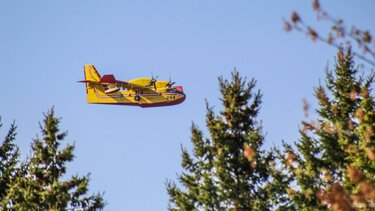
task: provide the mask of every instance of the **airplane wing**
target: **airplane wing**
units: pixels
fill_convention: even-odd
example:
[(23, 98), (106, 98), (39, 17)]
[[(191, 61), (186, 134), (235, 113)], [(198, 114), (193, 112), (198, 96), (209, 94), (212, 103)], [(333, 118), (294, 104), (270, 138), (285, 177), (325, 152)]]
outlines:
[(125, 81), (120, 81), (115, 79), (114, 75), (103, 75), (100, 80), (99, 82), (90, 81), (84, 80), (86, 81), (79, 81), (82, 82), (86, 82), (97, 83), (107, 85), (121, 85), (123, 89), (134, 90), (132, 91), (140, 92), (147, 91), (153, 93), (157, 93), (155, 90), (151, 89), (151, 88), (136, 84)]
[(128, 82), (123, 82), (123, 87), (131, 90), (138, 91), (147, 91), (157, 93), (157, 92), (149, 87), (147, 87), (136, 84)]

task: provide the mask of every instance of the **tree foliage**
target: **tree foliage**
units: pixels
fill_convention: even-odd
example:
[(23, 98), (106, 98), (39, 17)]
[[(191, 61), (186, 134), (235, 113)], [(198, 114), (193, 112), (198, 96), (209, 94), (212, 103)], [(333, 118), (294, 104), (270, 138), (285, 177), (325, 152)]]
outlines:
[(256, 119), (261, 103), (261, 95), (259, 91), (253, 92), (257, 81), (253, 80), (248, 82), (240, 76), (238, 72), (234, 70), (231, 81), (219, 77), (219, 83), (223, 108), (219, 115), (215, 114), (213, 108), (207, 105), (206, 123), (210, 136), (206, 138), (201, 130), (193, 123), (191, 127), (193, 150), (190, 154), (187, 149), (182, 148), (182, 166), (185, 170), (178, 178), (183, 187), (179, 187), (173, 182), (167, 182), (167, 188), (171, 203), (170, 210), (195, 210), (199, 209), (210, 210), (270, 210), (270, 205), (266, 185), (268, 177), (268, 163), (270, 156), (261, 149), (264, 139), (261, 127)]
[[(10, 180), (8, 180), (5, 193), (1, 199), (0, 205), (3, 209), (18, 210), (66, 210), (70, 209), (75, 210), (96, 210), (104, 207), (104, 201), (101, 194), (86, 196), (88, 191), (89, 175), (81, 177), (75, 176), (63, 181), (66, 170), (67, 163), (72, 161), (74, 157), (73, 151), (75, 146), (69, 144), (65, 147), (60, 146), (68, 132), (59, 132), (59, 126), (60, 120), (54, 116), (54, 111), (52, 108), (44, 117), (43, 124), (39, 124), (43, 137), (34, 139), (31, 147), (33, 152), (26, 161), (19, 163), (14, 158), (12, 161), (12, 175)], [(9, 141), (1, 146), (7, 149), (2, 151), (0, 157), (4, 156), (8, 159), (17, 157), (18, 151), (14, 144), (9, 144), (15, 139), (14, 124), (12, 126), (8, 136)]]
[[(10, 186), (10, 185), (13, 181), (17, 171), (17, 165), (19, 161), (19, 149), (14, 143), (15, 138), (16, 134), (16, 127), (14, 121), (11, 125), (9, 130), (2, 143), (0, 147), (0, 201), (1, 201), (7, 196)], [(2, 125), (0, 122), (0, 129)]]
[(319, 118), (314, 121), (302, 123), (302, 127), (300, 131), (301, 137), (293, 146), (285, 144), (284, 153), (278, 152), (282, 167), (279, 172), (283, 175), (282, 179), (289, 182), (283, 184), (284, 192), (289, 198), (292, 204), (289, 208), (301, 210), (321, 210), (327, 207), (336, 210), (352, 210), (359, 208), (368, 210), (374, 208), (375, 202), (375, 125), (374, 97), (371, 95), (374, 73), (366, 77), (358, 77), (358, 72), (354, 65), (351, 52), (340, 49), (337, 55), (337, 61), (334, 71), (327, 71), (326, 78), (326, 86), (319, 85), (315, 90), (315, 95), (319, 103), (317, 111)]
[(350, 48), (346, 51), (340, 48), (337, 56), (334, 71), (326, 70), (326, 84), (316, 87), (315, 94), (319, 104), (317, 111), (318, 119), (311, 121), (303, 121), (299, 132), (301, 137), (294, 145), (285, 143), (282, 150), (274, 147), (268, 153), (261, 149), (264, 140), (260, 126), (256, 120), (261, 101), (261, 92), (253, 92), (255, 81), (253, 80), (246, 84), (237, 71), (233, 72), (231, 82), (219, 78), (223, 109), (219, 115), (215, 115), (213, 108), (207, 105), (206, 123), (210, 137), (205, 138), (202, 132), (195, 124), (191, 125), (193, 149), (191, 154), (184, 147), (182, 151), (182, 165), (184, 172), (178, 177), (180, 186), (173, 182), (168, 182), (167, 187), (171, 203), (170, 210), (323, 210), (327, 209), (340, 210), (370, 210), (375, 208), (375, 104), (372, 87), (375, 73), (359, 76), (358, 70), (355, 66)]

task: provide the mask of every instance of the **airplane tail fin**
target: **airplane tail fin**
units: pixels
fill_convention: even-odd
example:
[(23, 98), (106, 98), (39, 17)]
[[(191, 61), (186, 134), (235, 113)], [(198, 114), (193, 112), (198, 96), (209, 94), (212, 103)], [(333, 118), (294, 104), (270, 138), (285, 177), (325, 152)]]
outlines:
[(98, 100), (96, 96), (95, 91), (98, 90), (102, 91), (104, 89), (103, 86), (98, 84), (100, 81), (101, 77), (100, 75), (94, 66), (94, 65), (89, 64), (84, 66), (84, 72), (85, 80), (79, 82), (85, 83), (86, 85), (87, 102), (90, 103), (96, 103)]
[[(117, 81), (113, 75), (104, 75), (102, 78), (94, 66), (90, 64), (91, 65), (86, 65), (84, 66), (84, 70), (85, 80), (80, 81), (78, 81), (86, 84), (86, 88), (87, 100), (88, 103), (113, 103), (113, 97), (118, 98), (119, 96), (123, 97), (120, 93), (116, 93), (121, 89), (117, 87), (114, 85), (118, 82), (120, 83), (121, 81)], [(111, 94), (111, 96), (108, 95)]]
[(101, 77), (100, 75), (94, 66), (95, 65), (88, 64), (90, 65), (85, 65), (84, 68), (85, 79), (86, 81), (99, 82)]

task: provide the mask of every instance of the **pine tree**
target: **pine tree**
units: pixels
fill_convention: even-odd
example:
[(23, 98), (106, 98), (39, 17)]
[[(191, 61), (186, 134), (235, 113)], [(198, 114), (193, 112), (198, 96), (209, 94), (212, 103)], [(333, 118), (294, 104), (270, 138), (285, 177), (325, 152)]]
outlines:
[[(3, 141), (2, 145), (0, 147), (0, 203), (8, 193), (9, 188), (10, 184), (13, 180), (17, 172), (17, 166), (19, 162), (19, 151), (18, 147), (14, 144), (14, 142), (16, 135), (16, 127), (14, 121), (11, 125), (9, 130)], [(2, 125), (0, 122), (0, 129)], [(1, 206), (0, 204), (0, 208), (2, 208)]]
[(61, 143), (67, 135), (67, 132), (60, 133), (58, 126), (61, 120), (54, 116), (54, 111), (52, 108), (44, 117), (43, 125), (40, 125), (42, 133), (42, 138), (37, 137), (32, 144), (32, 154), (29, 159), (21, 165), (16, 178), (11, 184), (7, 194), (2, 203), (7, 209), (16, 210), (62, 210), (73, 209), (94, 210), (104, 208), (104, 202), (101, 194), (97, 194), (89, 196), (85, 196), (88, 191), (89, 175), (81, 177), (75, 176), (62, 182), (62, 178), (66, 172), (66, 168), (67, 162), (71, 162), (74, 156), (73, 152), (74, 146), (69, 144), (60, 150)]
[(210, 136), (205, 138), (202, 131), (193, 123), (191, 130), (192, 136), (191, 140), (194, 147), (193, 152), (189, 153), (186, 149), (182, 147), (182, 166), (185, 170), (178, 178), (183, 188), (178, 187), (175, 182), (167, 181), (167, 189), (171, 200), (170, 210), (264, 210), (270, 209), (266, 186), (268, 175), (267, 165), (271, 157), (261, 149), (264, 140), (261, 127), (256, 118), (258, 114), (261, 102), (261, 95), (259, 91), (253, 92), (256, 83), (255, 79), (248, 82), (240, 77), (239, 72), (233, 71), (231, 82), (221, 77), (219, 79), (220, 91), (222, 96), (221, 100), (223, 108), (219, 115), (215, 115), (213, 108), (207, 105), (206, 123)]
[(344, 52), (341, 48), (337, 55), (337, 61), (334, 71), (327, 71), (326, 78), (326, 88), (319, 84), (315, 91), (315, 95), (319, 103), (317, 111), (319, 117), (316, 121), (304, 122), (300, 131), (301, 137), (295, 144), (296, 149), (290, 145), (285, 144), (284, 153), (278, 153), (283, 167), (278, 173), (283, 176), (275, 181), (285, 181), (282, 185), (284, 191), (289, 197), (292, 205), (288, 208), (302, 210), (321, 210), (329, 208), (336, 210), (353, 210), (357, 208), (366, 210), (373, 209), (375, 204), (375, 123), (374, 98), (371, 94), (371, 86), (374, 80), (374, 73), (366, 77), (358, 77), (358, 72), (354, 65), (350, 50)]

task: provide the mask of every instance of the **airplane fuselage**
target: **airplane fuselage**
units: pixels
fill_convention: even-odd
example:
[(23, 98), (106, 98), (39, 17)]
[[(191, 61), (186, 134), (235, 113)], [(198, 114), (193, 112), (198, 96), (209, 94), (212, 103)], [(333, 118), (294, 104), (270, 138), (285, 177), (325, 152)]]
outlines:
[[(132, 105), (144, 107), (149, 107), (164, 106), (175, 105), (183, 102), (186, 98), (185, 94), (175, 91), (171, 91), (174, 89), (166, 89), (160, 88), (160, 91), (156, 90), (157, 93), (153, 93), (145, 91), (141, 91), (137, 93), (131, 90), (120, 91), (112, 93), (106, 94), (105, 91), (105, 87), (101, 85), (93, 85), (87, 85), (91, 86), (92, 94), (88, 95), (87, 102), (93, 104), (109, 104), (128, 105)], [(139, 96), (139, 101), (136, 100), (136, 96)]]

